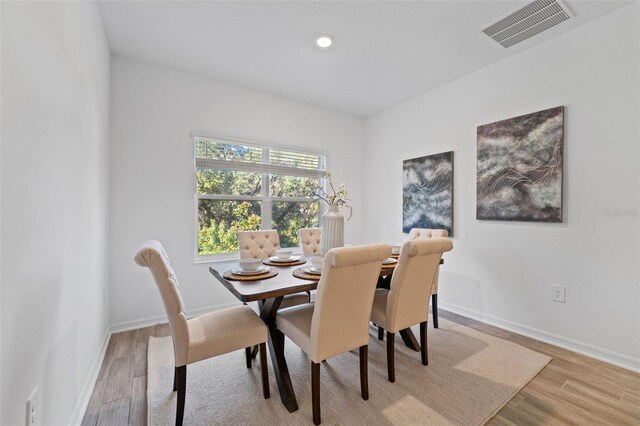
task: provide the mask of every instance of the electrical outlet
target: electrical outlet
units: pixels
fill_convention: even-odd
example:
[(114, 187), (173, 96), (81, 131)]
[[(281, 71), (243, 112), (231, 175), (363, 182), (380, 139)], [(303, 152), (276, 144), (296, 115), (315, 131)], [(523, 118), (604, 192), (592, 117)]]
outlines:
[(552, 300), (556, 302), (565, 303), (565, 286), (553, 285), (552, 288)]
[(26, 426), (34, 426), (38, 425), (39, 420), (39, 416), (40, 410), (38, 398), (38, 390), (39, 389), (35, 388), (29, 397), (27, 403), (27, 407)]

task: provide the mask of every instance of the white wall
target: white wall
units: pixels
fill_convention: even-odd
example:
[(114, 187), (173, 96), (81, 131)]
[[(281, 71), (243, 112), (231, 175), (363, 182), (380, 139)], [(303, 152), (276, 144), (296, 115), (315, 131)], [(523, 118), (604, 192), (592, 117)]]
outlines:
[[(402, 160), (454, 149), (454, 251), (447, 255), (440, 286), (440, 304), (453, 310), (599, 356), (624, 365), (640, 368), (640, 350), (639, 197), (639, 57), (638, 4), (634, 4), (529, 50), (478, 71), (365, 120), (366, 161), (364, 168), (366, 218), (364, 226), (371, 241), (402, 241)], [(475, 220), (476, 182), (476, 126), (560, 105), (565, 105), (564, 201), (565, 219), (563, 224), (510, 223)], [(551, 284), (566, 285), (566, 304), (551, 302)], [(629, 209), (632, 213), (622, 217), (606, 217), (605, 209)]]
[(329, 166), (338, 182), (344, 181), (353, 195), (354, 217), (345, 229), (347, 242), (359, 242), (364, 216), (361, 190), (363, 119), (274, 96), (119, 57), (113, 57), (111, 87), (111, 321), (118, 328), (135, 326), (146, 321), (165, 317), (160, 297), (148, 271), (135, 265), (133, 257), (140, 244), (147, 239), (157, 239), (164, 244), (180, 281), (186, 309), (191, 312), (206, 308), (226, 305), (238, 301), (208, 273), (209, 264), (194, 264), (195, 224), (194, 199), (193, 142), (189, 135), (191, 131), (300, 148), (306, 147), (327, 152)]
[(53, 425), (65, 424), (82, 410), (75, 403), (90, 390), (92, 369), (96, 366), (108, 326), (108, 309), (103, 300), (103, 288), (108, 284), (108, 153), (109, 51), (96, 4), (89, 2), (2, 2), (2, 117), (1, 121), (2, 141), (1, 176), (2, 183), (1, 262), (2, 281), (1, 322), (2, 425), (25, 425), (26, 399), (36, 386), (39, 390), (38, 410), (40, 424)]
[[(1, 53), (2, 47), (2, 33), (1, 29), (2, 15), (2, 2), (0, 2), (0, 83), (2, 80), (2, 57)], [(2, 91), (0, 87), (0, 164), (1, 166), (2, 128)], [(1, 260), (2, 246), (2, 208), (1, 195), (0, 197), (0, 258)], [(2, 339), (2, 304), (0, 303), (0, 355), (1, 357)], [(2, 263), (0, 259), (0, 302), (2, 301)], [(3, 401), (2, 392), (3, 394), (2, 383), (2, 368), (0, 364), (0, 401)], [(0, 421), (2, 418), (2, 405), (0, 402)], [(0, 172), (0, 194), (2, 193), (1, 174)]]

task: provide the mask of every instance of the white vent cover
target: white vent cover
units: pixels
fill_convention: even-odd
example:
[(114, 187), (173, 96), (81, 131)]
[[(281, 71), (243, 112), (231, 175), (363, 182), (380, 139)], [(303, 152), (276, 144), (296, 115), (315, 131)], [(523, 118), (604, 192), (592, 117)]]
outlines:
[(572, 15), (564, 4), (559, 0), (535, 0), (504, 18), (481, 31), (506, 48), (517, 44), (569, 19)]

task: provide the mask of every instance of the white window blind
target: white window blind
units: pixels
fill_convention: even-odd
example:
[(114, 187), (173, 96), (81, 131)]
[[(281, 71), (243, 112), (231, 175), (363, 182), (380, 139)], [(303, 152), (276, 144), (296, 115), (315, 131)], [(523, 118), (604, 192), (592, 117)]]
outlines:
[(326, 171), (324, 155), (285, 150), (274, 148), (262, 147), (196, 137), (197, 151), (196, 163), (197, 167), (219, 170), (229, 170), (308, 177), (323, 178)]

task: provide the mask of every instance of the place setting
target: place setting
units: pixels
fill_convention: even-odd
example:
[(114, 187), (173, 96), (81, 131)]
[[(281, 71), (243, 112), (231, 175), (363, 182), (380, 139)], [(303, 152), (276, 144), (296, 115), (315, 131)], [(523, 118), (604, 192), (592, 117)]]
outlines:
[(265, 265), (280, 267), (287, 267), (301, 265), (306, 263), (306, 259), (299, 255), (293, 255), (293, 249), (279, 249), (275, 251), (275, 255), (263, 260), (262, 263)]
[(256, 281), (275, 277), (278, 273), (277, 269), (269, 266), (263, 265), (261, 259), (240, 259), (238, 263), (239, 266), (224, 272), (223, 275), (224, 279), (239, 281)]
[(391, 257), (389, 257), (383, 260), (382, 265), (382, 269), (384, 269), (395, 268), (395, 267), (398, 262), (397, 258), (394, 258), (392, 253)]
[(295, 269), (292, 273), (294, 277), (307, 280), (319, 280), (321, 275), (324, 262), (324, 257), (320, 256), (316, 256), (309, 259), (310, 265), (302, 267)]

